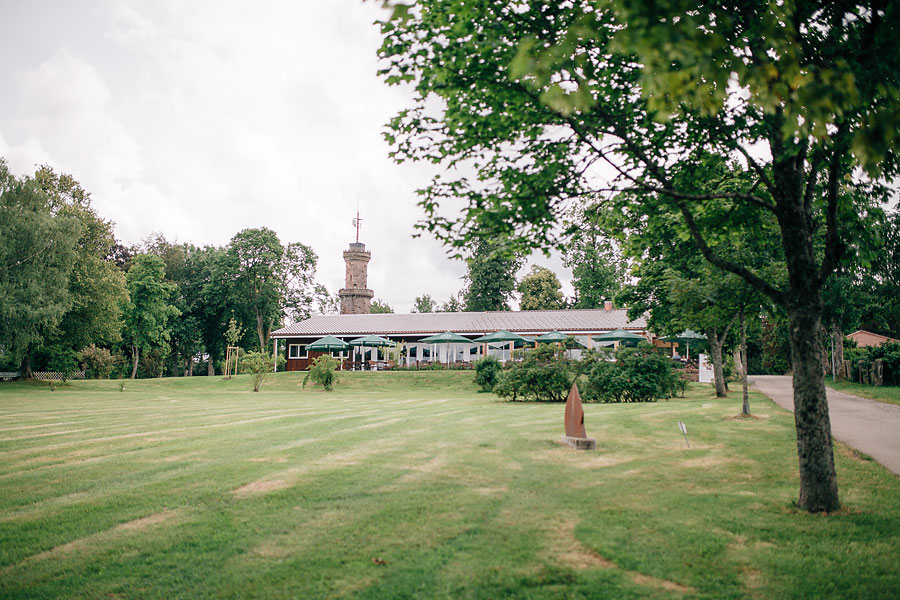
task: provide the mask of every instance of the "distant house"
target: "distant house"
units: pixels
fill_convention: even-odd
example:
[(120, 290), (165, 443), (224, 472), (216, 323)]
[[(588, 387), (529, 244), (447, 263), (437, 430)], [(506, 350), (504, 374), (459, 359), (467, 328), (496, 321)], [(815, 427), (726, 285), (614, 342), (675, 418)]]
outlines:
[[(644, 318), (629, 320), (625, 309), (608, 308), (603, 309), (488, 312), (427, 313), (399, 314), (349, 314), (316, 316), (281, 329), (272, 334), (273, 339), (285, 341), (278, 347), (287, 360), (286, 369), (290, 371), (306, 370), (313, 359), (323, 353), (307, 352), (306, 345), (328, 334), (347, 341), (370, 334), (375, 334), (402, 344), (406, 351), (402, 364), (411, 365), (424, 361), (457, 362), (470, 362), (476, 359), (484, 349), (481, 344), (422, 344), (417, 342), (423, 338), (449, 330), (470, 339), (500, 330), (507, 330), (531, 339), (551, 331), (558, 331), (574, 337), (587, 348), (598, 346), (590, 337), (616, 329), (624, 329), (651, 338)], [(343, 353), (339, 357), (349, 359), (350, 353)]]
[(858, 330), (846, 336), (846, 337), (855, 340), (858, 347), (878, 346), (887, 342), (900, 342), (900, 340), (898, 340), (871, 332), (863, 330)]

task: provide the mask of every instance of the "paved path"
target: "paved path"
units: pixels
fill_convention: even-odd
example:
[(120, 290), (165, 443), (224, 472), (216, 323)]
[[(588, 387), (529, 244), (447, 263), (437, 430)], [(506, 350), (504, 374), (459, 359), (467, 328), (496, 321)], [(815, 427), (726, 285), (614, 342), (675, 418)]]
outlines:
[[(896, 474), (900, 475), (900, 405), (887, 404), (828, 389), (827, 394), (832, 432), (835, 438), (870, 456)], [(749, 376), (749, 382), (783, 408), (793, 412), (793, 399), (792, 376)]]

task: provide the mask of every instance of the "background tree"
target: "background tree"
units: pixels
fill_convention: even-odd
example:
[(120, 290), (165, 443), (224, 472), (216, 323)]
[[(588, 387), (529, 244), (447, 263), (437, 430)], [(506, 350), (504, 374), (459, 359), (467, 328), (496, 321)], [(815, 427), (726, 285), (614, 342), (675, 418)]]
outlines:
[(370, 314), (380, 314), (393, 313), (394, 311), (392, 307), (388, 304), (378, 299), (373, 299), (370, 305)]
[(415, 298), (412, 312), (417, 313), (430, 313), (435, 312), (436, 304), (435, 300), (428, 294), (423, 294), (423, 295)]
[(447, 301), (446, 301), (440, 305), (436, 312), (462, 312), (466, 310), (464, 296), (466, 290), (461, 290), (455, 294), (451, 294)]
[(507, 253), (501, 245), (479, 238), (475, 243), (474, 251), (467, 261), (466, 287), (464, 293), (464, 310), (470, 312), (485, 311), (502, 311), (510, 309), (509, 303), (516, 286), (516, 275), (522, 263), (522, 259)]
[(604, 307), (604, 300), (611, 300), (621, 291), (625, 277), (625, 262), (619, 252), (613, 239), (603, 234), (596, 214), (582, 209), (585, 207), (576, 207), (568, 221), (572, 225), (578, 227), (578, 233), (563, 247), (563, 265), (572, 270), (573, 278), (572, 283), (575, 293), (573, 308), (595, 309)]
[(219, 269), (228, 285), (227, 302), (238, 314), (241, 320), (255, 323), (259, 350), (267, 349), (270, 334), (276, 324), (280, 324), (286, 315), (297, 321), (310, 317), (316, 298), (314, 279), (317, 257), (311, 249), (303, 244), (295, 243), (283, 246), (274, 231), (264, 228), (243, 230), (233, 237), (221, 258)]
[[(864, 7), (841, 2), (702, 4), (685, 11), (679, 2), (527, 4), (514, 6), (494, 0), (418, 1), (415, 11), (400, 11), (383, 26), (383, 74), (389, 83), (412, 82), (416, 95), (411, 106), (393, 119), (388, 137), (396, 160), (440, 161), (445, 169), (421, 194), (427, 220), (421, 226), (457, 249), (481, 238), (509, 239), (512, 251), (557, 246), (575, 231), (556, 227), (567, 202), (605, 191), (637, 188), (647, 192), (634, 198), (648, 217), (662, 212), (678, 215), (708, 261), (738, 275), (786, 309), (790, 323), (800, 481), (799, 505), (812, 512), (836, 510), (839, 504), (823, 375), (820, 332), (823, 284), (874, 213), (873, 199), (884, 195), (884, 183), (898, 173), (894, 144), (900, 136), (900, 5), (881, 1)], [(724, 255), (731, 231), (750, 231), (767, 216), (777, 223), (788, 278), (785, 286)], [(748, 191), (717, 187), (703, 194), (673, 177), (672, 167), (694, 163), (705, 152), (733, 159), (756, 182)], [(448, 198), (461, 198), (469, 204), (459, 217), (441, 215), (439, 206)], [(747, 223), (728, 217), (730, 207), (747, 207), (760, 215)], [(465, 178), (452, 166), (474, 166), (477, 176)], [(872, 194), (840, 194), (847, 187), (868, 187)], [(865, 169), (868, 178), (849, 179), (857, 169)], [(619, 175), (611, 181), (600, 168), (613, 169)], [(815, 237), (825, 241), (818, 253)]]
[(524, 276), (515, 290), (520, 294), (520, 310), (557, 310), (565, 307), (565, 302), (561, 289), (561, 284), (555, 273), (549, 269), (537, 265), (533, 265), (530, 272)]
[(58, 173), (48, 166), (41, 166), (35, 174), (35, 181), (55, 208), (58, 216), (76, 221), (80, 232), (74, 248), (75, 253), (71, 265), (68, 284), (71, 305), (65, 313), (53, 335), (46, 340), (43, 352), (51, 356), (57, 353), (78, 351), (92, 344), (109, 347), (121, 340), (122, 306), (127, 300), (124, 273), (108, 258), (116, 243), (112, 223), (99, 217), (91, 206), (90, 195), (72, 176)]
[(142, 254), (134, 257), (131, 267), (126, 276), (126, 281), (129, 294), (129, 301), (124, 312), (124, 323), (123, 340), (131, 347), (132, 361), (132, 380), (136, 377), (141, 352), (147, 352), (164, 344), (170, 339), (170, 327), (169, 320), (179, 316), (179, 310), (169, 303), (175, 286), (165, 280), (165, 263), (157, 256)]
[(53, 334), (72, 304), (69, 282), (76, 253), (76, 245), (81, 233), (81, 222), (63, 209), (45, 192), (34, 178), (17, 178), (10, 174), (5, 161), (0, 158), (0, 347), (0, 352), (4, 361), (20, 367), (25, 377), (31, 377), (31, 357), (33, 350)]

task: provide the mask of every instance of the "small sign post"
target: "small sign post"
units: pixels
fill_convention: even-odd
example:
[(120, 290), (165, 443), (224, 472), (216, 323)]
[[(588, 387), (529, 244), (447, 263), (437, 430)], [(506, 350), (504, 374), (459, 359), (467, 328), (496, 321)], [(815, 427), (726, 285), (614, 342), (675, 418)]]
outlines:
[(678, 424), (679, 428), (683, 435), (688, 448), (690, 448), (690, 445), (687, 437), (687, 433), (685, 424), (679, 420)]

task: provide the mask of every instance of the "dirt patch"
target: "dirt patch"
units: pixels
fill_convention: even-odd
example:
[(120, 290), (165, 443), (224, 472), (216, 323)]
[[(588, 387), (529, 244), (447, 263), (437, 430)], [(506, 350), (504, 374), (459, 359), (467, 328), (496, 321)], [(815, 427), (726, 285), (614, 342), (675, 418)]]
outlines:
[(292, 554), (291, 550), (273, 540), (267, 540), (250, 550), (250, 554), (254, 556), (266, 559), (284, 559)]
[(571, 568), (582, 569), (594, 567), (599, 568), (616, 568), (616, 564), (587, 547), (577, 540), (575, 536), (576, 521), (572, 518), (563, 518), (552, 522), (547, 530), (548, 544), (546, 549), (547, 553), (553, 560)]
[[(574, 569), (597, 568), (620, 568), (616, 564), (580, 542), (575, 536), (576, 520), (570, 516), (550, 522), (547, 530), (548, 544), (545, 550), (550, 559), (563, 565)], [(633, 571), (624, 572), (635, 584), (680, 593), (692, 593), (694, 589), (672, 581), (666, 580)]]
[(170, 519), (175, 515), (175, 511), (164, 511), (118, 525), (115, 529), (126, 531), (130, 531), (141, 530), (164, 522)]
[(643, 586), (652, 587), (659, 589), (686, 594), (694, 592), (692, 588), (682, 585), (672, 581), (661, 579), (647, 575), (634, 572), (629, 572), (629, 576), (633, 582)]
[(240, 496), (268, 493), (277, 490), (289, 487), (289, 485), (284, 479), (264, 479), (251, 482), (232, 491), (234, 494)]

